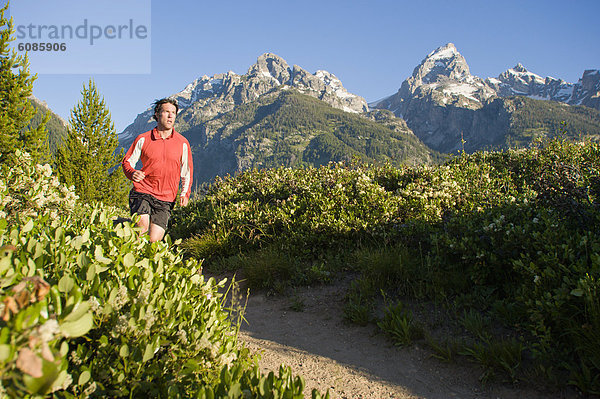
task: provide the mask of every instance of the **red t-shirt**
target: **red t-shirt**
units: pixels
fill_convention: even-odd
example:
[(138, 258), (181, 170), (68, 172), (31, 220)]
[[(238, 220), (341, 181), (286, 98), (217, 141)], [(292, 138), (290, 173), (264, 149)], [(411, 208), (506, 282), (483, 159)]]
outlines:
[(133, 141), (122, 162), (122, 166), (125, 174), (131, 181), (138, 161), (143, 162), (141, 171), (145, 173), (145, 178), (139, 182), (133, 182), (134, 190), (141, 193), (149, 194), (160, 200), (170, 202), (174, 202), (181, 182), (181, 196), (189, 199), (193, 177), (193, 164), (191, 150), (188, 140), (174, 130), (170, 136), (164, 139), (160, 136), (156, 129), (141, 134)]

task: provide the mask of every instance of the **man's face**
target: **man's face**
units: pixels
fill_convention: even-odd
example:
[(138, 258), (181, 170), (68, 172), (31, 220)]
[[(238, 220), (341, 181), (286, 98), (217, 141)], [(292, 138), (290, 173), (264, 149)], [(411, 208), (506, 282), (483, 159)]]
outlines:
[(159, 130), (168, 130), (173, 128), (175, 121), (177, 111), (175, 105), (168, 103), (164, 103), (156, 114), (157, 123), (158, 123)]

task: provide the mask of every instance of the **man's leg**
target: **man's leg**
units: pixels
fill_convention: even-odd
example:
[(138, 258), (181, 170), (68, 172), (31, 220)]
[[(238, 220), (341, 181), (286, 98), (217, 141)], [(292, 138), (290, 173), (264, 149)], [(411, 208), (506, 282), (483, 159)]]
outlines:
[(150, 238), (150, 242), (154, 242), (162, 240), (164, 238), (173, 205), (173, 203), (169, 202), (163, 201), (153, 198), (151, 203), (152, 207), (152, 211), (150, 217), (149, 234)]
[(149, 227), (149, 230), (150, 242), (154, 242), (162, 240), (165, 234), (165, 229), (157, 224), (151, 223)]
[(146, 214), (140, 215), (140, 219), (136, 225), (141, 228), (140, 236), (148, 232), (150, 242), (155, 242), (164, 239), (165, 229), (153, 223), (150, 223), (150, 216)]
[(141, 228), (141, 235), (148, 233), (150, 242), (161, 241), (164, 237), (170, 216), (170, 212), (174, 203), (159, 200), (148, 194), (138, 193), (132, 190), (130, 194), (130, 209), (132, 214), (137, 213), (140, 218), (136, 225)]
[(135, 225), (141, 228), (140, 236), (144, 234), (149, 230), (150, 224), (150, 214), (152, 213), (152, 209), (150, 204), (145, 194), (138, 193), (133, 190), (130, 193), (129, 198), (130, 214), (138, 214), (140, 218)]
[(144, 214), (140, 215), (140, 218), (136, 226), (141, 227), (142, 231), (139, 233), (142, 235), (148, 231), (150, 226), (150, 216), (147, 214)]

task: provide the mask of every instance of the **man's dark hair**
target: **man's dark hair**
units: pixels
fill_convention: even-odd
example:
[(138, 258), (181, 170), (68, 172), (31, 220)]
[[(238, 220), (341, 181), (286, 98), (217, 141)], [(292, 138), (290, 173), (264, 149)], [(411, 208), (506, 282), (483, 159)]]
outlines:
[(169, 103), (170, 104), (174, 105), (176, 109), (176, 113), (178, 113), (178, 104), (176, 100), (172, 98), (162, 98), (164, 99), (157, 100), (153, 103), (154, 107), (153, 119), (157, 121), (156, 115), (161, 109), (163, 104)]

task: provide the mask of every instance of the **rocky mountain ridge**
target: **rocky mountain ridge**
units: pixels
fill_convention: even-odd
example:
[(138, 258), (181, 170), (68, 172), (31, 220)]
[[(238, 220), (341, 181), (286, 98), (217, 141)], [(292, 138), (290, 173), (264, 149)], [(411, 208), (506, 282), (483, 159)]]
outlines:
[(34, 103), (38, 105), (42, 108), (51, 113), (52, 117), (55, 117), (58, 123), (59, 122), (63, 127), (67, 128), (68, 124), (68, 122), (63, 118), (57, 114), (52, 111), (46, 101), (39, 99), (33, 95), (32, 95), (27, 98), (30, 100)]
[[(498, 100), (514, 96), (525, 96), (533, 99), (557, 101), (571, 105), (582, 105), (600, 110), (600, 72), (596, 70), (586, 70), (579, 82), (574, 84), (550, 77), (544, 78), (528, 71), (520, 64), (506, 71), (495, 78), (484, 79), (471, 75), (467, 62), (451, 42), (429, 53), (414, 70), (412, 76), (403, 82), (398, 92), (375, 103), (370, 104), (371, 108), (387, 109), (405, 120), (410, 129), (431, 148), (443, 152), (453, 152), (463, 149), (466, 140), (468, 150), (472, 151), (502, 142), (502, 135), (506, 135), (510, 121), (511, 106)], [(493, 129), (493, 123), (485, 123), (490, 118), (503, 121), (503, 128)]]
[(561, 79), (556, 79), (552, 77), (548, 77), (544, 78), (529, 71), (523, 65), (519, 64), (509, 69), (495, 78), (487, 78), (486, 83), (496, 91), (497, 95), (501, 97), (516, 96), (525, 96), (536, 99), (562, 102), (571, 105), (583, 105), (591, 108), (600, 109), (600, 70), (585, 70), (582, 77), (577, 83), (568, 83)]
[[(290, 66), (283, 58), (271, 53), (264, 53), (242, 76), (232, 72), (200, 77), (172, 96), (181, 104), (176, 129), (187, 136), (207, 173), (202, 179), (255, 167), (268, 167), (280, 164), (291, 165), (304, 162), (312, 164), (353, 154), (361, 154), (369, 159), (374, 155), (388, 157), (393, 153), (380, 150), (392, 130), (387, 131), (372, 144), (365, 145), (364, 134), (351, 143), (348, 138), (353, 134), (347, 127), (361, 125), (354, 119), (350, 122), (340, 122), (344, 114), (358, 116), (376, 123), (398, 126), (408, 140), (412, 134), (423, 143), (393, 141), (396, 153), (406, 144), (410, 147), (405, 154), (423, 154), (425, 163), (437, 157), (417, 147), (424, 143), (435, 152), (450, 153), (462, 150), (470, 152), (485, 148), (505, 148), (509, 142), (525, 145), (534, 138), (557, 131), (556, 117), (576, 119), (576, 124), (596, 134), (596, 115), (572, 109), (551, 107), (549, 102), (531, 103), (537, 99), (560, 101), (565, 104), (582, 105), (599, 109), (600, 87), (600, 72), (593, 70), (586, 71), (578, 83), (572, 84), (559, 79), (540, 77), (519, 64), (496, 77), (483, 79), (472, 75), (466, 60), (451, 42), (429, 53), (402, 84), (398, 92), (373, 104), (367, 104), (364, 98), (348, 92), (336, 76), (323, 70), (310, 73), (297, 65)], [(120, 135), (121, 145), (127, 148), (136, 135), (155, 126), (152, 116), (152, 108), (147, 108)], [(316, 122), (290, 117), (290, 113), (280, 108), (303, 107), (290, 112), (308, 112), (316, 118), (327, 118)], [(531, 109), (538, 114), (534, 119), (544, 113), (545, 123), (525, 119)], [(321, 110), (313, 114), (313, 109), (328, 106), (344, 112), (337, 114)], [(385, 124), (373, 110), (386, 110)], [(314, 97), (316, 103), (303, 100), (295, 95)], [(532, 100), (514, 101), (515, 96), (525, 96)], [(290, 97), (281, 97), (284, 92), (296, 93)], [(415, 162), (414, 156), (402, 158)], [(585, 114), (585, 120), (579, 120), (579, 114)], [(370, 147), (371, 155), (364, 153)], [(275, 115), (284, 121), (274, 120)], [(554, 114), (549, 117), (549, 108)]]
[[(207, 120), (220, 114), (231, 111), (234, 107), (254, 101), (267, 93), (277, 89), (293, 88), (302, 93), (316, 98), (336, 108), (353, 113), (368, 112), (368, 105), (364, 98), (350, 93), (344, 88), (340, 80), (333, 74), (323, 70), (316, 71), (313, 75), (297, 65), (290, 67), (284, 59), (272, 53), (265, 53), (258, 58), (256, 63), (251, 66), (246, 74), (239, 75), (231, 71), (209, 77), (205, 75), (189, 84), (180, 92), (170, 96), (178, 101), (180, 108), (180, 113), (193, 108), (192, 115), (195, 119)], [(145, 112), (138, 115), (132, 124), (127, 127), (120, 135), (121, 142), (132, 140), (136, 135), (153, 127), (152, 109), (148, 108)]]

